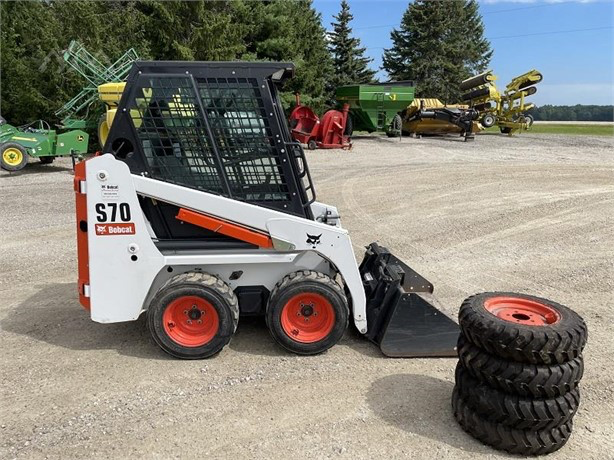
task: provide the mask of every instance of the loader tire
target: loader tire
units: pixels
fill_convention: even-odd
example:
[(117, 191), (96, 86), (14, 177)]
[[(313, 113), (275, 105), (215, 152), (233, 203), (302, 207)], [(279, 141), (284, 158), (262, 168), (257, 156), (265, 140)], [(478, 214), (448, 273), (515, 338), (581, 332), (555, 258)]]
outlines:
[(505, 292), (494, 292), (477, 294), (466, 299), (460, 308), (459, 317), (460, 328), (467, 339), (476, 345), (492, 354), (510, 360), (538, 364), (558, 364), (570, 361), (580, 356), (587, 340), (587, 328), (583, 319), (576, 313), (567, 307), (546, 299), (528, 295)]
[(509, 361), (500, 358), (489, 354), (466, 340), (461, 335), (457, 347), (460, 361), (468, 372), (478, 380), (504, 392), (524, 397), (545, 398), (555, 398), (566, 394), (576, 389), (583, 375), (584, 367), (583, 360), (581, 356), (566, 363), (554, 365), (539, 365)]
[(181, 359), (200, 359), (207, 358), (217, 353), (228, 344), (238, 325), (239, 313), (238, 299), (230, 287), (219, 278), (211, 274), (196, 272), (187, 272), (172, 277), (161, 287), (152, 300), (147, 311), (147, 322), (154, 341), (168, 354)]
[(455, 387), (452, 398), (452, 406), (455, 418), (463, 429), (478, 440), (497, 449), (520, 455), (541, 455), (551, 453), (563, 447), (570, 437), (572, 430), (572, 423), (571, 419), (561, 425), (546, 429), (538, 430), (530, 429), (526, 430), (516, 429), (484, 419), (471, 409)]
[(455, 374), (456, 384), (459, 394), (471, 409), (478, 415), (484, 419), (495, 423), (499, 423), (517, 429), (527, 429), (540, 430), (549, 429), (567, 422), (576, 414), (580, 400), (579, 388), (577, 388), (561, 396), (554, 398), (528, 398), (501, 392), (484, 383), (480, 382), (469, 374), (459, 361)]
[(340, 285), (327, 275), (316, 271), (304, 270), (291, 273), (286, 276), (275, 286), (270, 295), (266, 315), (266, 321), (270, 332), (275, 341), (287, 350), (300, 355), (312, 355), (324, 352), (338, 342), (343, 336), (348, 326), (349, 318), (348, 302), (345, 294)]

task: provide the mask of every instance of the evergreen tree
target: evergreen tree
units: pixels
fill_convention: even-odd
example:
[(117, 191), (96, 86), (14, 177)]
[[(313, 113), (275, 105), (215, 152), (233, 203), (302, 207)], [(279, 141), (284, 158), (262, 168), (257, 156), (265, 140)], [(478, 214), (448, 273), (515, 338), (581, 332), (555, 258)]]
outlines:
[(63, 63), (62, 52), (73, 38), (81, 41), (90, 52), (102, 62), (111, 63), (132, 46), (143, 59), (166, 60), (269, 60), (290, 61), (296, 64), (296, 76), (285, 87), (284, 101), (289, 104), (295, 91), (301, 92), (306, 103), (322, 106), (326, 98), (325, 85), (331, 74), (331, 63), (320, 15), (314, 9), (310, 0), (287, 1), (271, 0), (255, 2), (246, 0), (172, 2), (157, 0), (88, 1), (37, 0), (25, 2), (0, 2), (0, 37), (1, 41), (0, 66), (0, 111), (10, 124), (19, 125), (41, 118), (53, 124), (58, 122), (53, 113), (82, 89), (85, 81)]
[(393, 80), (414, 80), (417, 85), (417, 95), (421, 97), (436, 97), (447, 103), (458, 102), (461, 94), (458, 86), (462, 80), (474, 74), (486, 70), (492, 54), (489, 42), (483, 37), (484, 29), (476, 0), (449, 1), (441, 0), (417, 0), (409, 5), (403, 16), (400, 27), (391, 32), (393, 47), (384, 51), (383, 66)]
[(340, 86), (356, 83), (368, 83), (372, 81), (376, 72), (368, 67), (369, 63), (373, 60), (364, 56), (365, 48), (360, 46), (360, 39), (352, 37), (352, 30), (350, 26), (353, 16), (350, 11), (349, 3), (345, 0), (342, 0), (340, 12), (334, 17), (336, 21), (332, 23), (333, 31), (329, 33), (330, 42), (329, 49), (332, 56), (334, 67), (334, 73), (330, 82), (333, 89)]

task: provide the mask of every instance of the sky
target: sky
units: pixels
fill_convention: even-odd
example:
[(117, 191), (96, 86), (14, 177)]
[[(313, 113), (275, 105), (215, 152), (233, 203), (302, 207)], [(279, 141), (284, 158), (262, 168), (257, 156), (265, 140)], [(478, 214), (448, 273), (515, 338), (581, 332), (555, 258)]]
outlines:
[[(533, 69), (539, 69), (544, 77), (531, 101), (537, 105), (614, 104), (614, 0), (577, 1), (555, 0), (518, 0), (512, 1), (480, 0), (480, 8), (485, 27), (485, 35), (490, 41), (494, 52), (490, 67), (498, 77), (498, 87), (503, 87), (514, 77)], [(408, 5), (408, 0), (349, 0), (354, 19), (352, 23), (354, 35), (361, 40), (361, 45), (367, 48), (366, 54), (373, 59), (372, 68), (381, 69), (383, 49), (391, 46), (390, 31), (399, 25), (402, 16)], [(321, 13), (324, 27), (330, 31), (334, 15), (338, 13), (340, 0), (314, 0), (313, 5)], [(385, 71), (379, 70), (378, 77), (383, 81), (387, 79)]]

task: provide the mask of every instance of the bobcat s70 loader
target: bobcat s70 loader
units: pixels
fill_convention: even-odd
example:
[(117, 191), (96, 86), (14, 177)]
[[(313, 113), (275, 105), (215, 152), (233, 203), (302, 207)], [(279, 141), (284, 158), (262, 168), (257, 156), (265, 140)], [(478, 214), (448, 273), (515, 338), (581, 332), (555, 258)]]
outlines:
[(385, 355), (400, 357), (427, 356), (453, 356), (459, 327), (423, 298), (434, 289), (430, 283), (382, 247), (372, 243), (359, 267), (347, 231), (343, 229), (336, 207), (316, 201), (314, 188), (301, 145), (292, 142), (278, 94), (278, 87), (295, 73), (291, 63), (195, 62), (138, 62), (131, 70), (102, 154), (77, 164), (75, 176), (80, 301), (96, 322), (107, 323), (135, 320), (144, 312), (155, 342), (168, 353), (178, 358), (206, 358), (218, 352), (231, 340), (241, 315), (264, 315), (273, 338), (286, 349), (299, 354), (317, 354), (336, 344), (352, 321), (360, 333), (378, 344)]

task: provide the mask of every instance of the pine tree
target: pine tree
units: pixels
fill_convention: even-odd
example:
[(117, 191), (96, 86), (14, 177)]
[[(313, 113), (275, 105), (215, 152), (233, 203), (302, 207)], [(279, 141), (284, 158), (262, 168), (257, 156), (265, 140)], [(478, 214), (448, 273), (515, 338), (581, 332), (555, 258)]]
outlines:
[(349, 3), (345, 0), (342, 0), (340, 12), (333, 18), (337, 21), (332, 23), (333, 31), (329, 33), (330, 40), (329, 49), (333, 59), (334, 69), (334, 73), (331, 83), (333, 88), (345, 85), (359, 83), (368, 83), (372, 81), (376, 72), (368, 67), (369, 63), (373, 60), (364, 56), (366, 48), (360, 46), (360, 39), (352, 37), (352, 30), (350, 26), (353, 16), (350, 11)]
[(484, 28), (476, 0), (449, 1), (441, 0), (417, 0), (409, 5), (403, 16), (400, 27), (391, 32), (393, 47), (384, 51), (383, 66), (393, 80), (414, 80), (417, 85), (417, 95), (421, 97), (433, 97), (449, 103), (458, 102), (460, 98), (459, 82), (474, 74), (486, 70), (492, 55), (489, 42), (484, 38)]

